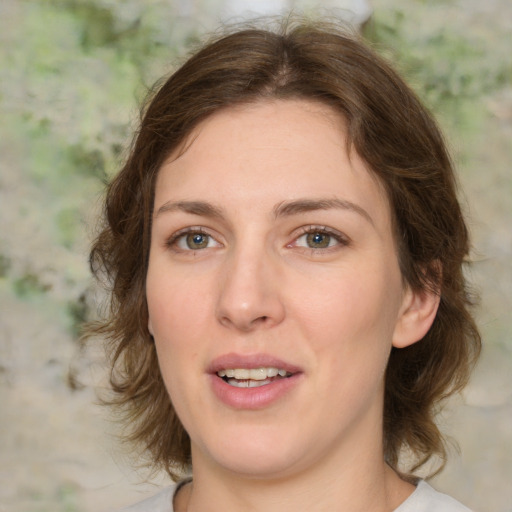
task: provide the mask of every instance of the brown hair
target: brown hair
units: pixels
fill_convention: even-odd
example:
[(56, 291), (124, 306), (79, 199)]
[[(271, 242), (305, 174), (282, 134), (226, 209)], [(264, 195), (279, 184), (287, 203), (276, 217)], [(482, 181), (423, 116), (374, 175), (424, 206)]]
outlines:
[(444, 440), (433, 419), (440, 401), (465, 386), (471, 367), (480, 351), (480, 337), (469, 309), (472, 304), (462, 268), (469, 250), (467, 230), (457, 198), (455, 179), (450, 158), (437, 125), (413, 93), (387, 63), (352, 34), (332, 25), (289, 21), (275, 30), (246, 28), (218, 38), (195, 53), (158, 89), (145, 109), (126, 164), (108, 188), (105, 210), (106, 222), (90, 253), (91, 268), (97, 277), (106, 277), (111, 287), (109, 316), (91, 331), (106, 335), (112, 364), (111, 383), (114, 393), (112, 401), (125, 412), (128, 439), (139, 444), (150, 456), (153, 467), (164, 467), (173, 477), (190, 466), (190, 441), (175, 413), (160, 374), (154, 343), (149, 333), (145, 281), (148, 259), (155, 178), (164, 160), (204, 118), (224, 107), (267, 99), (303, 98), (323, 102), (339, 112), (347, 122), (349, 142), (385, 185), (394, 217), (400, 266), (404, 281), (415, 290), (431, 288), (440, 294), (440, 307), (432, 327), (423, 340), (406, 348), (392, 350), (386, 374), (384, 418), (384, 457), (396, 469), (401, 451), (406, 448), (416, 457), (415, 469), (435, 455), (445, 458)]

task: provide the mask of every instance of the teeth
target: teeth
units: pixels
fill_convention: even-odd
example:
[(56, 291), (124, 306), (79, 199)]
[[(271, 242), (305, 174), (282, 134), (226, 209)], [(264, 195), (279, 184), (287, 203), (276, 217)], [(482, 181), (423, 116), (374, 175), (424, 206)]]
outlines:
[(243, 369), (235, 369), (234, 372), (234, 378), (238, 380), (247, 379), (249, 379), (251, 370)]
[(272, 381), (270, 379), (260, 380), (259, 381), (255, 380), (244, 380), (230, 379), (226, 382), (232, 386), (242, 388), (251, 388), (263, 386), (271, 383)]
[[(217, 373), (219, 377), (226, 377), (229, 379), (233, 379), (247, 381), (261, 381), (278, 376), (285, 377), (289, 374), (285, 370), (272, 367), (261, 367), (263, 368), (247, 369), (227, 369), (221, 370)], [(244, 386), (248, 388), (253, 386)]]

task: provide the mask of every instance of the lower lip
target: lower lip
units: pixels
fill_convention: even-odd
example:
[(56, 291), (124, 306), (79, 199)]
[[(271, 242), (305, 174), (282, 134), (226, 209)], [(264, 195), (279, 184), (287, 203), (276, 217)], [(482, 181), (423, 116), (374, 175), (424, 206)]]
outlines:
[(275, 380), (268, 384), (262, 386), (251, 388), (240, 388), (232, 386), (227, 383), (215, 374), (211, 375), (211, 384), (214, 392), (218, 399), (228, 406), (237, 409), (255, 410), (264, 408), (269, 406), (276, 402), (292, 391), (295, 386), (300, 382), (301, 374), (297, 373), (289, 377)]

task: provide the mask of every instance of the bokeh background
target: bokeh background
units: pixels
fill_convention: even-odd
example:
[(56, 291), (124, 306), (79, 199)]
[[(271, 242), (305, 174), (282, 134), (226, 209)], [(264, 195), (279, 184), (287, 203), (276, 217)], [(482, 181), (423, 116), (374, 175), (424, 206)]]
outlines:
[[(130, 469), (127, 448), (115, 443), (116, 425), (96, 400), (105, 382), (101, 345), (93, 343), (86, 352), (78, 350), (81, 323), (93, 317), (101, 295), (93, 286), (88, 272), (87, 248), (93, 235), (104, 183), (117, 171), (138, 116), (138, 106), (152, 82), (170, 71), (183, 51), (224, 20), (241, 15), (248, 6), (259, 14), (291, 7), (309, 12), (318, 8), (314, 1), (158, 0), (0, 0), (0, 512), (102, 512), (141, 499), (166, 481), (161, 475), (145, 484), (145, 474)], [(478, 317), (484, 336), (483, 356), (471, 383), (462, 397), (452, 400), (440, 419), (443, 429), (459, 441), (460, 453), (453, 451), (451, 461), (433, 484), (481, 512), (512, 512), (512, 112), (512, 2), (508, 0), (371, 0), (373, 15), (363, 29), (369, 40), (398, 67), (437, 116), (448, 138), (459, 171), (474, 241), (473, 264), (468, 274), (483, 298)], [(330, 8), (351, 7), (360, 14), (352, 19), (358, 23), (369, 13), (367, 1), (322, 1)]]

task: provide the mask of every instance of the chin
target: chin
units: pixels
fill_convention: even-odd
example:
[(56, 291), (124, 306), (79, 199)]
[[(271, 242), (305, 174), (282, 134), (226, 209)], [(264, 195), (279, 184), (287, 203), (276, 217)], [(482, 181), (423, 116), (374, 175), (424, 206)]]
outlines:
[(292, 473), (297, 461), (290, 460), (290, 457), (275, 453), (271, 454), (267, 453), (252, 453), (249, 455), (235, 455), (232, 457), (224, 457), (218, 461), (226, 470), (244, 478), (258, 480), (276, 479), (285, 477)]
[(245, 432), (242, 436), (240, 431), (232, 435), (223, 435), (219, 441), (211, 444), (211, 448), (207, 450), (209, 458), (217, 465), (228, 471), (247, 478), (261, 479), (274, 478), (287, 475), (299, 464), (300, 454), (304, 449), (304, 444), (292, 443), (289, 436), (283, 436), (283, 430), (276, 435), (269, 433), (255, 432)]

